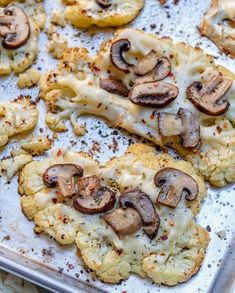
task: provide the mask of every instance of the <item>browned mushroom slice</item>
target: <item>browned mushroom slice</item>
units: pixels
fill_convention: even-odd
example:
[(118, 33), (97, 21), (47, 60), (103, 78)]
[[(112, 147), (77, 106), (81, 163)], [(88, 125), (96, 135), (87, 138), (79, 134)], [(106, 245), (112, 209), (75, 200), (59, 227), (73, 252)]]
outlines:
[(134, 70), (134, 74), (142, 76), (140, 77), (135, 79), (135, 83), (141, 83), (159, 81), (163, 79), (168, 75), (171, 70), (171, 65), (169, 59), (165, 57), (159, 58), (156, 52), (157, 51), (151, 50), (150, 52), (145, 55), (135, 67)]
[(119, 237), (119, 238), (123, 238), (125, 236), (130, 235), (135, 233), (141, 228), (142, 224), (142, 222), (139, 214), (135, 209), (129, 208), (128, 208), (124, 210), (120, 208), (119, 208), (105, 215), (104, 218), (108, 225), (110, 225), (114, 231)]
[(120, 95), (125, 97), (128, 96), (129, 91), (127, 87), (121, 82), (112, 78), (105, 78), (100, 80), (100, 87), (108, 92)]
[(145, 83), (141, 84), (137, 84), (130, 90), (129, 95), (129, 99), (135, 104), (144, 106), (155, 107), (163, 107), (171, 103), (178, 95), (179, 91), (178, 87), (175, 86), (169, 83), (167, 83), (160, 81), (162, 82)]
[(81, 177), (83, 174), (83, 170), (80, 166), (73, 164), (55, 164), (47, 169), (44, 173), (43, 176), (43, 181), (46, 186), (50, 188), (57, 186), (59, 192), (62, 196), (67, 197), (71, 197), (75, 195), (76, 194), (75, 187), (74, 177), (77, 176)]
[(4, 15), (0, 15), (0, 36), (3, 37), (2, 46), (8, 49), (16, 49), (24, 45), (27, 41), (30, 35), (30, 27), (28, 18), (24, 11), (17, 7), (11, 6), (6, 8), (3, 11)]
[(185, 196), (186, 200), (190, 201), (195, 200), (197, 196), (199, 191), (197, 182), (193, 178), (187, 174), (179, 170), (172, 168), (165, 168), (156, 173), (154, 177), (154, 182), (157, 187), (162, 187), (158, 195), (157, 202), (162, 205), (172, 208), (176, 208), (182, 196)]
[(128, 39), (119, 39), (112, 43), (111, 48), (110, 54), (111, 62), (112, 62), (114, 66), (123, 71), (126, 73), (130, 72), (130, 69), (129, 69), (132, 65), (127, 62), (123, 57), (123, 52), (125, 52), (129, 50), (131, 46), (131, 44)]
[(201, 146), (200, 129), (200, 125), (198, 120), (191, 112), (191, 111), (181, 108), (180, 108), (178, 112), (178, 116), (179, 116), (182, 122), (183, 130), (181, 134), (180, 133), (180, 137), (182, 141), (182, 146), (186, 148), (187, 149), (192, 149), (193, 151), (197, 151), (200, 147)]
[(181, 139), (182, 146), (187, 149), (194, 151), (196, 151), (200, 148), (201, 144), (200, 133), (200, 125), (196, 117), (188, 110), (180, 108), (177, 115), (171, 113), (167, 113), (163, 112), (158, 113), (158, 125), (160, 134), (167, 137), (172, 136), (178, 135)]
[(96, 176), (90, 176), (80, 179), (78, 182), (78, 196), (74, 200), (73, 204), (74, 208), (82, 213), (89, 214), (94, 214), (106, 212), (112, 209), (114, 206), (116, 199), (114, 192), (110, 189), (106, 187), (100, 186), (100, 179)]
[(107, 8), (111, 6), (111, 3), (109, 3), (109, 0), (96, 0), (97, 5), (98, 4), (103, 8)]
[(187, 97), (194, 105), (197, 108), (202, 112), (209, 115), (216, 116), (224, 114), (228, 109), (230, 105), (228, 101), (222, 98), (226, 95), (232, 84), (232, 80), (223, 78), (222, 76), (214, 76), (208, 83), (203, 86), (201, 82), (195, 82), (190, 85), (187, 89), (186, 93)]
[(125, 209), (126, 208), (132, 208), (136, 210), (139, 214), (141, 218), (144, 228), (145, 233), (147, 234), (150, 239), (154, 239), (157, 235), (160, 223), (160, 219), (149, 196), (139, 189), (135, 189), (130, 191), (129, 191), (122, 194), (120, 198), (120, 206)]

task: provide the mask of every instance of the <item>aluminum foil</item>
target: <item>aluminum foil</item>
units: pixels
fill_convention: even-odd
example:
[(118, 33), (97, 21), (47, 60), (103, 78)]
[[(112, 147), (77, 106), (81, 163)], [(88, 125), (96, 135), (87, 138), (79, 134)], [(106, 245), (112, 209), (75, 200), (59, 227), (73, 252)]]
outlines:
[[(91, 274), (85, 270), (76, 254), (75, 245), (68, 247), (61, 247), (48, 237), (43, 235), (36, 235), (33, 231), (34, 224), (26, 219), (20, 209), (20, 198), (17, 192), (17, 178), (13, 179), (9, 185), (2, 176), (0, 183), (0, 267), (32, 281), (56, 292), (118, 292), (139, 293), (158, 292), (185, 293), (208, 292), (233, 292), (233, 281), (235, 277), (234, 268), (235, 261), (232, 247), (234, 243), (235, 185), (229, 185), (221, 189), (216, 189), (208, 186), (208, 195), (203, 203), (201, 211), (197, 218), (197, 223), (206, 228), (210, 233), (211, 241), (209, 245), (205, 259), (199, 273), (186, 283), (171, 288), (153, 284), (148, 280), (132, 275), (125, 281), (117, 285), (108, 285), (93, 279)], [(198, 46), (204, 49), (206, 53), (213, 55), (216, 59), (216, 63), (224, 65), (235, 72), (235, 61), (221, 55), (215, 45), (205, 38), (201, 38), (198, 32), (197, 27), (210, 4), (210, 0), (180, 0), (177, 6), (173, 4), (173, 0), (168, 0), (165, 6), (160, 6), (157, 0), (145, 0), (145, 7), (141, 13), (130, 26), (136, 28), (142, 29), (146, 32), (162, 36), (169, 36), (175, 41), (182, 41), (194, 46)], [(104, 163), (114, 156), (121, 156), (132, 141), (139, 141), (139, 139), (122, 131), (109, 128), (104, 121), (93, 117), (84, 117), (78, 119), (86, 121), (88, 132), (84, 137), (76, 137), (68, 124), (68, 131), (59, 135), (53, 146), (54, 149), (61, 147), (77, 151), (90, 151), (95, 140), (101, 147), (101, 153), (93, 152), (94, 157)], [(87, 47), (93, 55), (104, 40), (111, 37), (113, 29), (93, 29), (86, 31), (67, 27), (60, 32), (69, 40), (70, 46)], [(0, 99), (4, 101), (16, 98), (20, 94), (31, 95), (34, 100), (38, 95), (38, 88), (19, 90), (16, 85), (17, 78), (13, 75), (6, 78), (0, 78)], [(32, 66), (44, 72), (56, 68), (57, 63), (47, 52), (46, 44), (48, 39), (43, 32), (40, 37), (40, 52), (37, 63)], [(43, 129), (45, 135), (51, 133), (45, 125), (44, 121), (45, 115), (45, 105), (41, 100), (39, 104), (40, 112), (40, 120), (34, 133), (39, 133), (39, 128)], [(13, 138), (9, 144), (0, 154), (1, 158), (9, 154), (11, 149), (17, 148), (17, 138)], [(54, 0), (45, 0), (45, 6), (49, 15), (57, 7)], [(114, 139), (118, 142), (118, 148), (114, 151), (111, 147)], [(77, 143), (71, 145), (71, 139)]]

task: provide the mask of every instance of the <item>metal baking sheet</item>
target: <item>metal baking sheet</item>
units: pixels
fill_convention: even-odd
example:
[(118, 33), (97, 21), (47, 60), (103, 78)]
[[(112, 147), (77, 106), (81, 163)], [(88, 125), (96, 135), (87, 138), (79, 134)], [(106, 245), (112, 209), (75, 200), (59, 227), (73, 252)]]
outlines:
[[(33, 231), (34, 224), (28, 221), (21, 211), (20, 204), (20, 198), (17, 192), (17, 178), (14, 178), (9, 185), (4, 178), (0, 178), (0, 268), (21, 276), (55, 292), (126, 292), (130, 293), (167, 292), (175, 293), (218, 292), (235, 292), (234, 281), (235, 277), (234, 266), (235, 262), (234, 255), (234, 243), (235, 185), (229, 185), (222, 189), (215, 189), (208, 186), (208, 196), (203, 203), (201, 211), (196, 221), (210, 232), (211, 241), (208, 248), (205, 260), (198, 274), (191, 279), (187, 283), (178, 285), (174, 287), (166, 287), (152, 284), (150, 281), (131, 275), (129, 279), (117, 285), (108, 285), (92, 279), (92, 275), (85, 270), (76, 254), (75, 245), (68, 247), (62, 247), (56, 244), (55, 241), (44, 235), (36, 235)], [(235, 71), (235, 61), (220, 55), (216, 46), (205, 38), (201, 38), (196, 28), (210, 4), (210, 0), (180, 0), (177, 6), (173, 4), (173, 0), (169, 0), (165, 6), (161, 7), (157, 0), (145, 0), (145, 7), (139, 16), (130, 26), (142, 29), (150, 33), (163, 36), (169, 36), (175, 41), (183, 41), (194, 46), (199, 46), (216, 58), (216, 62), (226, 66), (231, 70)], [(80, 150), (89, 151), (95, 139), (101, 146), (101, 153), (94, 153), (94, 157), (102, 162), (106, 162), (109, 158), (123, 154), (131, 140), (138, 141), (138, 139), (122, 131), (111, 129), (100, 119), (89, 117), (78, 118), (87, 122), (88, 133), (82, 137), (75, 137), (68, 123), (69, 131), (59, 135), (59, 139), (55, 141), (53, 148), (63, 147), (76, 151)], [(81, 31), (70, 27), (62, 30), (63, 35), (69, 40), (70, 46), (85, 46), (94, 54), (103, 40), (110, 38), (114, 29)], [(36, 100), (39, 88), (20, 90), (16, 86), (16, 76), (9, 77), (0, 79), (0, 100), (4, 101), (15, 98), (20, 94), (29, 94)], [(40, 68), (42, 72), (56, 67), (56, 62), (47, 53), (46, 45), (47, 39), (43, 32), (40, 37), (40, 53), (35, 68)], [(39, 128), (44, 128), (44, 134), (51, 134), (44, 124), (45, 110), (44, 104), (41, 100), (39, 104), (40, 112), (40, 120), (35, 133), (39, 133)], [(17, 140), (15, 137), (0, 155), (1, 158), (9, 154), (10, 150), (17, 147)], [(54, 0), (45, 0), (46, 9), (49, 15), (56, 5)], [(115, 137), (118, 142), (118, 149), (114, 154), (109, 147)], [(78, 144), (71, 146), (70, 140), (75, 140)]]

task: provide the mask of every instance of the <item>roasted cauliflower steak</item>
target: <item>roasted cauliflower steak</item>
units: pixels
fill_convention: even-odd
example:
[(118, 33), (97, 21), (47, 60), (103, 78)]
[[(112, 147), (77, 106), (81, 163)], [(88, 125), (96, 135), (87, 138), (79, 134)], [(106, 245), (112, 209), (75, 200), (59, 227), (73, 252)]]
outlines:
[[(185, 282), (198, 271), (202, 263), (209, 240), (208, 232), (195, 223), (195, 216), (200, 210), (200, 203), (206, 195), (206, 187), (203, 179), (199, 177), (191, 164), (182, 160), (177, 160), (168, 154), (157, 154), (154, 148), (143, 144), (136, 144), (128, 148), (127, 152), (121, 158), (114, 158), (105, 165), (101, 165), (89, 156), (83, 153), (75, 153), (63, 150), (54, 151), (46, 158), (27, 164), (22, 170), (19, 177), (19, 191), (21, 195), (21, 202), (22, 210), (29, 219), (35, 221), (35, 230), (38, 234), (43, 232), (54, 238), (58, 242), (63, 245), (76, 243), (80, 256), (87, 267), (93, 270), (98, 278), (108, 283), (116, 283), (128, 278), (131, 273), (135, 273), (143, 277), (149, 278), (154, 282), (159, 284), (174, 285), (180, 282)], [(161, 219), (160, 227), (156, 238), (151, 241), (141, 229), (133, 234), (120, 239), (114, 231), (104, 220), (102, 214), (95, 214), (91, 215), (82, 213), (75, 209), (70, 199), (65, 199), (57, 192), (56, 188), (49, 188), (44, 185), (42, 176), (49, 166), (56, 164), (66, 164), (69, 163), (77, 164), (84, 169), (84, 176), (96, 175), (101, 177), (104, 184), (115, 191), (117, 199), (127, 186), (134, 189), (139, 188), (148, 195)], [(198, 198), (194, 201), (188, 202), (182, 197), (177, 207), (173, 209), (160, 205), (156, 205), (156, 200), (159, 188), (155, 186), (153, 180), (155, 173), (165, 167), (176, 168), (190, 175), (198, 185)]]
[[(42, 98), (46, 101), (48, 108), (46, 122), (49, 127), (56, 131), (66, 131), (65, 121), (70, 120), (75, 132), (79, 135), (83, 132), (76, 118), (86, 114), (100, 116), (108, 121), (113, 127), (120, 127), (132, 133), (138, 134), (160, 146), (170, 146), (177, 150), (182, 157), (191, 162), (197, 170), (201, 174), (215, 186), (223, 186), (228, 182), (235, 182), (235, 151), (234, 147), (235, 139), (234, 123), (235, 111), (235, 95), (234, 74), (220, 66), (216, 66), (212, 57), (205, 54), (201, 49), (192, 47), (183, 43), (174, 43), (168, 38), (160, 38), (150, 35), (138, 30), (126, 29), (116, 33), (114, 38), (103, 44), (98, 54), (93, 58), (89, 57), (88, 53), (81, 55), (82, 49), (76, 49), (81, 53), (76, 54), (77, 66), (73, 68), (71, 62), (65, 62), (75, 55), (62, 56), (59, 68), (42, 76), (40, 85)], [(173, 135), (169, 137), (161, 134), (158, 121), (159, 113), (167, 113), (174, 114), (176, 119), (181, 107), (184, 112), (190, 111), (191, 115), (198, 124), (197, 128), (199, 139), (197, 149), (182, 147), (182, 136)], [(136, 78), (133, 73), (138, 64), (151, 50), (161, 58), (162, 70), (155, 73), (165, 75), (164, 80), (151, 83), (137, 83), (146, 76)], [(223, 95), (223, 106), (213, 102), (212, 98), (209, 107), (206, 103), (202, 108), (199, 103), (203, 103), (199, 88), (202, 84), (214, 86), (221, 83), (221, 95)], [(156, 85), (160, 90), (167, 89), (163, 101), (168, 94), (172, 95), (165, 105), (158, 106), (150, 105), (143, 105), (137, 100), (144, 96), (145, 90), (151, 93)], [(133, 88), (132, 85), (135, 78), (137, 82)], [(125, 96), (129, 91), (129, 99)], [(215, 113), (215, 107), (220, 109)], [(197, 101), (193, 95), (197, 95)], [(152, 58), (150, 53), (148, 58)], [(165, 84), (163, 88), (159, 86)]]
[(29, 96), (20, 96), (19, 98), (13, 101), (6, 102), (0, 103), (0, 147), (6, 145), (11, 137), (15, 135), (20, 134), (27, 132), (31, 130), (36, 126), (38, 119), (39, 114), (35, 103), (31, 102)]
[(233, 0), (212, 0), (211, 5), (208, 11), (205, 15), (200, 25), (199, 30), (202, 35), (207, 37), (216, 44), (220, 51), (229, 54), (233, 59), (235, 56), (235, 4)]
[[(44, 27), (46, 19), (46, 15), (44, 10), (42, 1), (33, 0), (17, 1), (6, 1), (2, 0), (4, 1), (0, 1), (0, 15), (4, 15), (6, 13), (6, 9), (10, 9), (13, 7), (21, 10), (26, 16), (28, 21), (29, 29), (30, 33), (28, 38), (23, 44), (18, 47), (13, 48), (9, 48), (4, 45), (2, 38), (0, 40), (0, 75), (8, 75), (12, 72), (18, 74), (24, 71), (33, 64), (37, 56), (38, 52), (38, 39), (40, 32)], [(19, 19), (19, 23), (22, 23), (23, 21)]]
[(111, 0), (105, 2), (108, 2), (107, 6), (101, 5), (106, 1), (94, 0), (77, 0), (73, 1), (67, 0), (63, 0), (63, 2), (66, 6), (66, 17), (71, 24), (80, 28), (87, 28), (93, 25), (100, 27), (114, 27), (123, 25), (128, 23), (132, 21), (140, 12), (144, 5), (144, 0)]

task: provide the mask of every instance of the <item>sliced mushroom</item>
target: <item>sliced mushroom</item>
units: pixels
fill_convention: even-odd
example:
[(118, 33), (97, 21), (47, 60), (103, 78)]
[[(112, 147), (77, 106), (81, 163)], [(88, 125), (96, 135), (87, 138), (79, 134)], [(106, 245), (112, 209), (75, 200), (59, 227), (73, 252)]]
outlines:
[(127, 62), (124, 58), (123, 56), (123, 52), (125, 52), (129, 50), (131, 46), (131, 44), (128, 39), (119, 39), (112, 43), (111, 48), (110, 54), (111, 62), (112, 62), (114, 66), (123, 71), (126, 73), (130, 72), (130, 69), (129, 69), (132, 65)]
[(128, 96), (129, 91), (127, 87), (121, 82), (112, 78), (105, 78), (100, 80), (100, 87), (108, 92), (120, 95), (125, 97)]
[(145, 55), (135, 67), (134, 70), (134, 74), (142, 76), (140, 77), (135, 79), (134, 83), (143, 83), (150, 82), (159, 81), (163, 79), (168, 75), (171, 70), (171, 65), (169, 59), (165, 57), (159, 58), (156, 52), (157, 51), (151, 50), (150, 52)]
[(155, 107), (163, 107), (169, 104), (177, 97), (179, 93), (179, 88), (169, 83), (167, 83), (160, 81), (162, 82), (145, 83), (141, 84), (137, 84), (133, 87), (132, 88), (129, 93), (129, 99), (135, 104), (144, 106)]
[(167, 137), (172, 136), (179, 135), (182, 133), (183, 129), (182, 121), (181, 120), (177, 115), (171, 113), (163, 112), (159, 112), (158, 115), (158, 126), (160, 134)]
[(14, 6), (11, 6), (6, 8), (3, 11), (4, 15), (0, 15), (0, 36), (4, 38), (3, 39), (2, 44), (4, 48), (9, 49), (16, 49), (22, 46), (26, 43), (29, 38), (30, 34), (30, 26), (29, 21), (27, 16), (22, 9), (19, 8)]
[(103, 8), (107, 8), (111, 6), (111, 3), (109, 3), (109, 0), (96, 0), (96, 3), (102, 7)]
[(182, 142), (182, 146), (186, 148), (187, 149), (192, 149), (193, 151), (197, 151), (200, 147), (201, 146), (200, 129), (200, 125), (198, 119), (193, 115), (191, 111), (181, 108), (180, 108), (178, 112), (178, 116), (179, 116), (182, 122), (183, 130), (180, 136)]
[(200, 125), (197, 119), (190, 111), (186, 109), (180, 108), (177, 115), (171, 113), (167, 113), (163, 112), (158, 113), (158, 125), (160, 134), (167, 137), (172, 136), (178, 135), (181, 139), (182, 146), (187, 149), (194, 151), (196, 151), (200, 148), (201, 144), (200, 133)]
[(203, 86), (201, 82), (195, 82), (190, 85), (187, 89), (186, 93), (187, 97), (194, 105), (199, 110), (204, 113), (212, 116), (216, 116), (224, 114), (228, 109), (230, 105), (228, 101), (222, 98), (226, 95), (232, 84), (232, 80), (223, 78), (222, 76), (214, 76), (208, 83)]
[(73, 204), (74, 208), (82, 213), (89, 214), (94, 214), (106, 212), (112, 209), (114, 206), (116, 199), (114, 192), (110, 189), (106, 187), (101, 186), (99, 177), (95, 176), (91, 176), (83, 178), (78, 181), (78, 196), (74, 200)]
[(133, 234), (139, 230), (141, 228), (142, 224), (141, 218), (139, 214), (135, 209), (129, 208), (128, 208), (124, 210), (121, 208), (119, 208), (109, 213), (104, 216), (104, 220), (108, 223), (107, 224), (111, 226), (114, 231), (119, 237), (119, 238), (123, 238), (125, 236)]
[(74, 177), (79, 175), (79, 177), (83, 176), (83, 168), (77, 165), (73, 164), (55, 164), (47, 169), (44, 173), (43, 176), (43, 181), (46, 186), (50, 188), (57, 186), (59, 192), (62, 196), (67, 197), (71, 197), (75, 195), (76, 194), (75, 187)]
[(156, 173), (154, 177), (154, 182), (157, 187), (162, 187), (158, 195), (157, 202), (162, 205), (172, 208), (176, 208), (182, 196), (185, 196), (185, 200), (192, 201), (196, 199), (199, 191), (197, 182), (189, 175), (177, 169), (171, 168), (165, 168)]
[(150, 239), (154, 239), (157, 235), (160, 224), (160, 219), (149, 196), (139, 189), (136, 189), (129, 191), (122, 194), (120, 198), (120, 205), (123, 209), (128, 208), (132, 208), (136, 210), (139, 214), (141, 218), (145, 233), (147, 234)]

